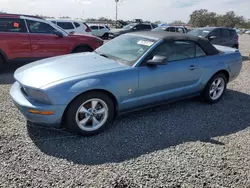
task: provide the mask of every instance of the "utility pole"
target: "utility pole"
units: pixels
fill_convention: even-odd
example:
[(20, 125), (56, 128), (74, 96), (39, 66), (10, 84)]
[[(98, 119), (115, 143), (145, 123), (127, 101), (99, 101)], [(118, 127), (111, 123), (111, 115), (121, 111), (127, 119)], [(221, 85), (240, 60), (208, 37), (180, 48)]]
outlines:
[(117, 24), (118, 10), (118, 4), (119, 0), (115, 0), (116, 6), (116, 19), (115, 26), (117, 29)]

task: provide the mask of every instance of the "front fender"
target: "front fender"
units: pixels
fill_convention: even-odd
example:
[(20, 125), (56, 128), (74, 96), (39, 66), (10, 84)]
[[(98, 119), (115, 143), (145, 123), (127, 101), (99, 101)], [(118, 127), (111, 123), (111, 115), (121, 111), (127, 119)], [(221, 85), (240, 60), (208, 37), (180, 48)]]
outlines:
[(57, 86), (53, 88), (49, 88), (46, 92), (53, 104), (61, 105), (65, 105), (71, 102), (74, 98), (83, 93), (92, 90), (104, 90), (108, 92), (113, 94), (116, 97), (114, 93), (115, 93), (114, 89), (110, 88), (111, 84), (107, 82), (104, 83), (100, 80), (102, 79), (94, 78), (89, 78), (91, 79), (80, 80), (82, 81), (77, 81), (73, 83), (72, 82), (68, 83), (60, 84), (60, 86)]

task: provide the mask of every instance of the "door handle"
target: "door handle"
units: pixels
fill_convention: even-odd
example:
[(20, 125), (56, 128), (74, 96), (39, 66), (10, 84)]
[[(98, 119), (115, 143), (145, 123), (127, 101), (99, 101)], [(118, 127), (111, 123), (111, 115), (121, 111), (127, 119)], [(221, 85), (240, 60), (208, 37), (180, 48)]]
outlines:
[(189, 68), (190, 70), (194, 70), (198, 68), (196, 65), (191, 65)]

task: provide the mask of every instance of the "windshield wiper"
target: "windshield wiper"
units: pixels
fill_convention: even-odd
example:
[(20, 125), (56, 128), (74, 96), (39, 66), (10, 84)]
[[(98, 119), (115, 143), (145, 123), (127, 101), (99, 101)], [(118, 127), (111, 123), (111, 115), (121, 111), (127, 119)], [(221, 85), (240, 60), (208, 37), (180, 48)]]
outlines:
[(95, 52), (101, 56), (102, 56), (109, 59), (116, 60), (116, 59), (111, 56), (108, 55), (103, 53), (99, 53), (95, 51)]

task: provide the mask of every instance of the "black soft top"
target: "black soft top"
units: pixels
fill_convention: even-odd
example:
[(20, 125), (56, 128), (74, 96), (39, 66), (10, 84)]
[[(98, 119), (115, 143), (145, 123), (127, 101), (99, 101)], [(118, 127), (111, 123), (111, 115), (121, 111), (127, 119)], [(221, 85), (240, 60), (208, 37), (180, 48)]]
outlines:
[(199, 45), (205, 52), (208, 55), (215, 55), (219, 53), (219, 51), (211, 44), (209, 40), (204, 38), (192, 36), (192, 35), (178, 33), (174, 32), (158, 31), (143, 31), (145, 32), (140, 32), (128, 33), (131, 35), (135, 35), (144, 37), (148, 38), (152, 38), (158, 40), (164, 40), (165, 42), (169, 42), (179, 40), (187, 40), (192, 41)]

